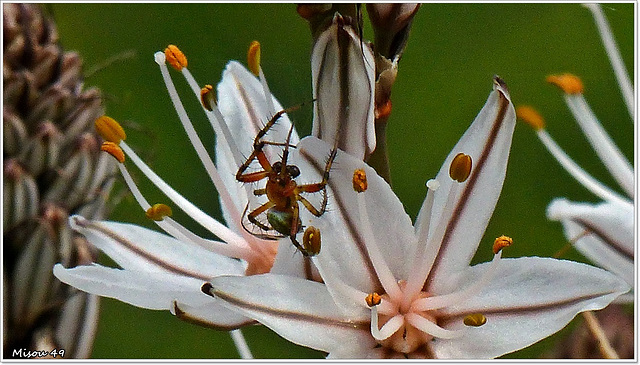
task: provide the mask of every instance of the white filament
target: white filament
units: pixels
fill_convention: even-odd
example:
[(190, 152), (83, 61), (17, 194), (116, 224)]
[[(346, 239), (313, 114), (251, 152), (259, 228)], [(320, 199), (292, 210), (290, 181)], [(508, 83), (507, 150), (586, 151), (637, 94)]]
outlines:
[(621, 204), (630, 204), (627, 200), (601, 183), (586, 172), (567, 155), (556, 143), (544, 129), (537, 130), (538, 137), (547, 149), (560, 164), (572, 177), (595, 195), (604, 200), (617, 202)]
[(454, 331), (445, 329), (439, 326), (435, 323), (415, 313), (409, 313), (404, 317), (411, 325), (417, 329), (434, 337), (444, 339), (452, 339), (461, 337), (464, 334), (463, 331)]
[(371, 307), (371, 331), (372, 337), (378, 341), (382, 341), (388, 338), (394, 334), (404, 324), (404, 320), (403, 316), (398, 314), (385, 323), (381, 329), (379, 329), (378, 313), (376, 306)]
[(366, 249), (371, 260), (377, 275), (386, 293), (391, 297), (400, 298), (402, 294), (397, 281), (379, 249), (372, 229), (365, 203), (365, 196), (366, 192), (359, 192), (361, 193), (356, 193), (362, 230)]
[(597, 26), (600, 35), (613, 69), (631, 118), (634, 120), (634, 110), (635, 100), (633, 86), (627, 72), (617, 45), (610, 27), (602, 10), (600, 4), (592, 3), (583, 5), (591, 11)]
[(248, 243), (240, 236), (223, 224), (219, 222), (205, 213), (177, 192), (146, 165), (123, 140), (119, 145), (131, 160), (155, 186), (159, 188), (169, 199), (198, 223), (225, 242), (249, 248)]
[[(164, 62), (158, 62), (164, 81), (173, 104), (176, 110), (180, 120), (190, 140), (202, 163), (205, 168), (229, 213), (232, 218), (232, 222), (227, 223), (234, 224), (240, 231), (241, 214), (233, 202), (228, 190), (219, 175), (215, 165), (198, 136), (179, 97), (171, 78), (166, 65)], [(165, 60), (164, 54), (160, 52), (156, 52), (156, 62)], [(256, 250), (261, 250), (257, 246)]]
[[(202, 106), (204, 111), (212, 126), (217, 137), (220, 138), (222, 143), (229, 147), (236, 165), (239, 166), (244, 162), (243, 157), (238, 147), (226, 121), (215, 103), (211, 105), (212, 111), (207, 110)], [(189, 71), (185, 68), (183, 68), (182, 73), (196, 97), (199, 101), (200, 95), (200, 91), (199, 86)]]
[(499, 251), (494, 257), (489, 266), (483, 273), (481, 277), (464, 289), (459, 291), (447, 294), (418, 299), (412, 302), (411, 309), (417, 311), (425, 311), (434, 310), (451, 306), (457, 303), (460, 303), (479, 293), (494, 278), (501, 258), (502, 251)]
[[(207, 240), (196, 235), (174, 220), (166, 216), (162, 221), (153, 221), (167, 233), (180, 241), (189, 242), (216, 253), (230, 257), (241, 258), (249, 261), (251, 252), (244, 247), (240, 247), (236, 245)], [(146, 212), (151, 206), (142, 194), (123, 163), (119, 163), (118, 166), (127, 186), (142, 209)]]
[(444, 207), (439, 220), (434, 231), (428, 238), (425, 245), (422, 256), (416, 259), (419, 263), (416, 271), (412, 271), (408, 278), (404, 293), (403, 306), (408, 304), (421, 290), (431, 270), (437, 256), (438, 256), (447, 225), (451, 215), (449, 211), (453, 209), (454, 202), (460, 190), (460, 183), (453, 182), (450, 187)]
[(271, 98), (271, 93), (269, 88), (261, 66), (260, 65), (259, 72), (259, 79), (263, 89), (266, 104), (268, 108), (269, 114), (270, 115), (275, 115), (276, 112), (272, 97)]
[(605, 166), (623, 189), (632, 198), (634, 194), (634, 173), (633, 168), (626, 159), (602, 126), (582, 95), (573, 95), (565, 94), (565, 100), (578, 123), (594, 150)]

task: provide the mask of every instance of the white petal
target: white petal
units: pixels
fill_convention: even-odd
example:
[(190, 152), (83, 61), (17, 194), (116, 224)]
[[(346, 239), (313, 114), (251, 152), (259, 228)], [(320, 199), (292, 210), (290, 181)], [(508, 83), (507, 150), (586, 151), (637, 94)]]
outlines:
[[(364, 193), (365, 202), (379, 250), (396, 278), (405, 278), (410, 262), (406, 258), (409, 252), (413, 252), (415, 241), (411, 219), (406, 213), (402, 204), (386, 182), (370, 167), (349, 154), (339, 151), (332, 167), (329, 178), (330, 198), (328, 211), (314, 223), (320, 229), (322, 236), (322, 249), (318, 256), (326, 270), (338, 272), (346, 284), (365, 292), (370, 292), (381, 288), (364, 242), (363, 228), (360, 223), (357, 195), (353, 188), (353, 170), (364, 168), (367, 176), (368, 188)], [(301, 141), (297, 150), (306, 159), (312, 162), (316, 169), (323, 169), (330, 146), (317, 138), (307, 137)]]
[[(502, 189), (505, 176), (512, 137), (516, 119), (514, 109), (505, 86), (499, 82), (495, 82), (493, 91), (482, 109), (471, 125), (449, 154), (436, 178), (441, 185), (435, 194), (430, 230), (432, 232), (440, 225), (444, 224), (448, 227), (430, 276), (434, 283), (440, 282), (435, 277), (460, 270), (468, 265), (476, 250), (494, 210)], [(458, 182), (453, 181), (449, 175), (450, 164), (457, 153), (464, 153), (471, 156), (473, 165), (470, 177), (463, 183), (451, 206), (445, 206), (449, 192)], [(425, 218), (418, 214), (417, 223)]]
[[(231, 61), (227, 65), (220, 82), (217, 87), (218, 107), (228, 125), (230, 131), (242, 155), (248, 157), (253, 150), (253, 142), (260, 129), (268, 122), (272, 115), (269, 111), (269, 107), (265, 101), (264, 92), (259, 80), (237, 61)], [(241, 213), (247, 204), (247, 188), (257, 188), (251, 184), (243, 184), (236, 181), (235, 176), (240, 165), (235, 161), (229, 147), (220, 143), (216, 143), (216, 165), (222, 178), (232, 195), (238, 197), (237, 207)], [(265, 140), (284, 142), (292, 122), (285, 113), (265, 136)], [(278, 160), (281, 148), (264, 148), (267, 155), (272, 163)], [(298, 144), (299, 138), (294, 129), (291, 139), (292, 144)], [(284, 109), (273, 96), (273, 102), (277, 111)], [(224, 211), (226, 222), (230, 219)]]
[(60, 281), (92, 294), (117, 299), (126, 303), (143, 308), (158, 310), (162, 309), (167, 310), (171, 308), (174, 301), (196, 306), (200, 306), (212, 302), (211, 298), (200, 291), (202, 281), (192, 278), (165, 273), (127, 270), (110, 268), (98, 265), (79, 266), (67, 269), (56, 263), (53, 270), (54, 274)]
[(597, 204), (581, 203), (573, 203), (563, 198), (559, 198), (552, 201), (547, 210), (548, 217), (553, 220), (558, 220), (562, 222), (567, 240), (575, 241), (574, 245), (578, 250), (595, 263), (604, 268), (623, 277), (630, 285), (634, 285), (634, 207), (630, 204), (619, 204), (606, 202)]
[(220, 276), (211, 280), (214, 296), (225, 301), (233, 308), (248, 316), (257, 320), (291, 342), (308, 347), (327, 352), (346, 347), (357, 346), (368, 336), (370, 338), (368, 317), (358, 318), (351, 318), (344, 316), (334, 303), (324, 284), (293, 277), (270, 274), (245, 277)]
[(105, 221), (97, 222), (87, 220), (79, 216), (71, 216), (70, 221), (72, 228), (86, 236), (90, 242), (104, 252), (119, 265), (123, 268), (139, 271), (160, 272), (170, 272), (175, 274), (197, 278), (201, 281), (205, 281), (214, 276), (222, 274), (241, 274), (245, 271), (243, 263), (239, 260), (216, 254), (194, 244), (185, 242), (149, 229), (144, 228), (137, 225)]
[(288, 237), (279, 239), (278, 244), (278, 248), (275, 260), (272, 269), (268, 272), (275, 274), (299, 277), (321, 282), (320, 275), (309, 257), (304, 257), (292, 243)]
[(227, 330), (234, 329), (256, 322), (252, 319), (244, 316), (236, 311), (228, 309), (220, 300), (210, 297), (210, 302), (200, 306), (192, 306), (182, 303), (174, 302), (170, 312), (182, 320), (188, 322), (197, 324), (201, 326), (209, 327), (220, 330)]
[(372, 51), (367, 44), (363, 43), (352, 27), (344, 24), (344, 20), (337, 14), (333, 20), (333, 24), (318, 37), (312, 52), (312, 72), (313, 94), (316, 100), (312, 135), (321, 139), (333, 146), (336, 138), (338, 138), (338, 147), (343, 150), (362, 160), (375, 149), (374, 113), (375, 63)]
[[(493, 358), (528, 346), (558, 331), (573, 319), (579, 312), (603, 308), (618, 296), (629, 289), (628, 285), (616, 276), (604, 270), (584, 264), (569, 261), (546, 258), (527, 257), (514, 259), (503, 259), (500, 263), (499, 272), (494, 280), (481, 293), (465, 302), (446, 309), (447, 318), (442, 325), (451, 330), (466, 328), (465, 335), (458, 339), (434, 341), (434, 350), (438, 358)], [(450, 288), (461, 288), (473, 282), (486, 269), (487, 263), (468, 268), (455, 282), (448, 283)], [(473, 313), (483, 313), (487, 319), (487, 323), (479, 327), (465, 327), (462, 322), (465, 316)]]

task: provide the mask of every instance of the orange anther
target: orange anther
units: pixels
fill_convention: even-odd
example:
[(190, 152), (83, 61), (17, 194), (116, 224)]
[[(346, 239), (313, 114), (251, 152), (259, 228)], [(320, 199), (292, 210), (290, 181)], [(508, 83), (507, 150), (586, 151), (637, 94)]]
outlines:
[(511, 246), (513, 242), (512, 238), (503, 235), (495, 239), (493, 246), (493, 253), (496, 254), (502, 250), (503, 248)]
[(147, 209), (145, 213), (146, 217), (155, 221), (159, 221), (163, 220), (167, 216), (171, 216), (172, 212), (171, 208), (167, 205), (158, 203)]
[(124, 130), (119, 123), (112, 118), (104, 115), (96, 119), (95, 124), (95, 128), (98, 133), (104, 140), (115, 143), (120, 143), (120, 141), (126, 139), (126, 134)]
[(580, 78), (572, 74), (566, 73), (559, 75), (551, 75), (546, 78), (546, 81), (558, 87), (568, 94), (579, 94), (583, 93), (583, 84)]
[(360, 193), (366, 191), (368, 187), (368, 184), (366, 174), (364, 170), (365, 169), (358, 169), (354, 170), (353, 178), (352, 183), (353, 181), (353, 187), (355, 191)]
[(125, 159), (125, 157), (124, 153), (117, 143), (106, 141), (101, 145), (101, 150), (106, 152), (110, 154), (115, 158), (121, 163), (123, 163)]
[(366, 296), (365, 300), (366, 304), (370, 307), (373, 307), (379, 305), (381, 302), (381, 296), (378, 294), (374, 292)]
[(305, 231), (303, 237), (303, 247), (306, 251), (309, 256), (313, 256), (317, 255), (320, 251), (321, 247), (321, 236), (320, 231), (317, 227), (309, 226)]
[(249, 47), (247, 56), (248, 64), (250, 70), (255, 76), (259, 76), (261, 56), (261, 51), (260, 42), (253, 40)]
[(216, 101), (215, 97), (215, 93), (213, 89), (212, 85), (207, 84), (202, 88), (200, 92), (201, 102), (204, 108), (210, 111), (212, 111), (212, 105), (215, 105)]
[(166, 60), (172, 67), (178, 71), (181, 71), (183, 67), (187, 67), (187, 59), (183, 52), (175, 45), (168, 45), (164, 52)]
[(535, 129), (535, 130), (539, 130), (545, 128), (545, 123), (543, 117), (531, 106), (524, 105), (516, 107), (516, 114), (517, 118), (525, 122)]
[(449, 172), (452, 179), (461, 183), (465, 181), (469, 177), (472, 167), (472, 160), (470, 156), (463, 153), (458, 153), (454, 158), (450, 166), (450, 170)]

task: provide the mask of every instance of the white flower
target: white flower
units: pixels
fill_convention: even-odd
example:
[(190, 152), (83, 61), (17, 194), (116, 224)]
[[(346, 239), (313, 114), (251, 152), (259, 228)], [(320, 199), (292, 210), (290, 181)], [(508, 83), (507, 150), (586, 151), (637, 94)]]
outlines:
[[(597, 203), (576, 203), (563, 198), (555, 198), (547, 207), (547, 215), (549, 219), (562, 222), (566, 238), (584, 255), (598, 265), (622, 277), (630, 285), (634, 288), (634, 169), (604, 129), (583, 96), (583, 85), (579, 77), (569, 74), (548, 76), (547, 81), (561, 88), (564, 92), (565, 101), (586, 137), (603, 164), (620, 186), (626, 195), (620, 194), (606, 186), (586, 172), (569, 157), (556, 143), (545, 129), (542, 117), (534, 110), (527, 106), (518, 107), (518, 116), (534, 127), (540, 140), (566, 171), (570, 174), (582, 185), (603, 202)], [(599, 29), (632, 120), (634, 116), (633, 89), (609, 27), (599, 4), (587, 4), (586, 6), (593, 14)], [(617, 302), (632, 302), (634, 297), (633, 292), (619, 297)]]
[[(167, 309), (182, 319), (215, 328), (233, 329), (255, 321), (221, 305), (220, 301), (202, 293), (201, 285), (217, 275), (252, 275), (270, 272), (312, 279), (317, 273), (308, 259), (290, 251), (291, 243), (287, 237), (279, 241), (262, 239), (243, 228), (242, 222), (249, 199), (257, 188), (256, 184), (242, 184), (236, 180), (236, 172), (253, 150), (254, 139), (267, 121), (283, 108), (271, 94), (260, 64), (260, 45), (254, 41), (249, 51), (249, 65), (254, 75), (237, 62), (229, 62), (217, 89), (218, 99), (216, 104), (212, 86), (200, 87), (187, 69), (187, 59), (177, 47), (169, 45), (164, 53), (156, 52), (155, 57), (178, 116), (200, 159), (220, 195), (224, 224), (205, 213), (181, 195), (150, 169), (124, 141), (126, 136), (118, 122), (106, 116), (98, 119), (95, 125), (107, 141), (102, 148), (119, 160), (119, 169), (140, 206), (168, 235), (131, 224), (112, 222), (95, 222), (76, 215), (70, 219), (72, 227), (86, 236), (90, 242), (108, 255), (121, 268), (112, 268), (96, 264), (68, 269), (57, 263), (53, 272), (61, 281), (87, 292), (120, 300), (139, 307), (158, 310)], [(337, 16), (333, 24), (314, 48), (314, 94), (323, 99), (338, 96), (340, 106), (324, 103), (315, 106), (314, 131), (321, 133), (345, 150), (362, 156), (376, 146), (373, 131), (373, 58), (370, 48), (360, 48), (359, 39), (353, 29), (344, 27)], [(181, 73), (199, 100), (216, 134), (216, 163), (212, 161), (191, 122), (174, 86), (166, 62)], [(222, 241), (206, 239), (195, 235), (170, 217), (170, 208), (163, 204), (151, 205), (139, 190), (124, 164), (125, 155), (177, 206)], [(283, 114), (265, 136), (271, 141), (283, 142), (290, 130), (291, 123), (287, 115)], [(336, 83), (329, 82), (342, 72), (335, 59), (344, 51), (348, 52), (349, 74)], [(264, 149), (270, 162), (280, 159), (281, 147)], [(337, 139), (338, 132), (345, 128), (352, 133), (353, 137)], [(299, 138), (294, 128), (290, 140), (292, 146), (298, 144)], [(327, 118), (343, 111), (347, 110), (347, 118)], [(302, 211), (301, 218), (305, 223), (314, 218)], [(296, 161), (296, 152), (292, 150), (292, 164)], [(352, 99), (343, 100), (349, 94), (356, 94)], [(303, 172), (304, 179), (316, 178), (307, 175)], [(278, 244), (288, 248), (278, 251)]]
[[(235, 150), (238, 155), (250, 153), (252, 139), (268, 116), (281, 107), (268, 91), (264, 78), (262, 83), (237, 62), (229, 62), (218, 87), (219, 109), (214, 106), (212, 112), (204, 109), (218, 135), (217, 148), (220, 152), (215, 166), (195, 132), (176, 92), (165, 63), (165, 53), (158, 52), (155, 56), (179, 116), (202, 162), (220, 194), (226, 225), (206, 214), (174, 190), (150, 169), (123, 140), (119, 145), (128, 157), (173, 203), (223, 242), (198, 237), (174, 220), (161, 214), (153, 219), (170, 236), (131, 224), (111, 222), (93, 222), (77, 216), (71, 218), (72, 227), (87, 236), (89, 241), (113, 259), (122, 269), (106, 267), (97, 264), (67, 269), (58, 264), (53, 271), (61, 281), (88, 292), (117, 299), (147, 309), (168, 309), (181, 318), (220, 328), (235, 328), (253, 321), (226, 309), (200, 291), (201, 283), (219, 274), (246, 275), (268, 272), (272, 269), (277, 250), (277, 242), (260, 239), (245, 231), (241, 225), (241, 216), (250, 191), (234, 180), (236, 166), (230, 151)], [(119, 167), (127, 183), (143, 210), (153, 216), (153, 209), (138, 189), (122, 161)], [(285, 114), (271, 133), (276, 136), (285, 136), (291, 123)], [(97, 122), (98, 129), (117, 130), (120, 126), (110, 118), (104, 117)], [(200, 89), (184, 64), (180, 69), (196, 95), (200, 96)], [(178, 53), (177, 48), (168, 47), (168, 52)], [(294, 131), (292, 141), (297, 144), (298, 138)]]
[[(203, 287), (203, 291), (227, 302), (230, 307), (257, 320), (292, 342), (327, 352), (330, 358), (491, 358), (523, 348), (560, 330), (579, 312), (602, 308), (630, 288), (625, 282), (605, 270), (569, 261), (533, 257), (501, 259), (502, 249), (512, 243), (511, 239), (503, 236), (495, 240), (493, 261), (473, 266), (469, 265), (492, 215), (503, 185), (515, 119), (515, 113), (505, 86), (496, 78), (494, 90), (476, 119), (446, 159), (436, 178), (427, 183), (428, 191), (414, 228), (402, 205), (386, 182), (360, 160), (342, 152), (337, 155), (330, 181), (333, 209), (315, 222), (323, 236), (323, 249), (314, 259), (325, 283), (313, 282), (297, 277), (269, 274), (246, 277), (219, 276)], [(306, 137), (298, 145), (300, 167), (307, 161), (319, 172), (330, 146), (314, 137)], [(367, 185), (361, 180), (366, 173)]]

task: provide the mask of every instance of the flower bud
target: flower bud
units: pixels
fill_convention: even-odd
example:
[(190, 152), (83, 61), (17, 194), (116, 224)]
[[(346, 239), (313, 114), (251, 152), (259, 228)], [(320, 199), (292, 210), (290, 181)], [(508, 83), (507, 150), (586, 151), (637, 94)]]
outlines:
[(372, 52), (369, 46), (362, 42), (355, 30), (345, 20), (341, 15), (336, 14), (330, 27), (320, 34), (314, 46), (312, 54), (312, 69), (313, 95), (316, 100), (312, 134), (332, 145), (337, 144), (337, 147), (361, 159), (366, 158), (375, 148), (374, 112), (375, 66)]

